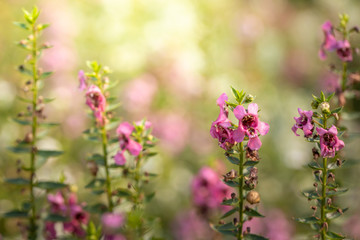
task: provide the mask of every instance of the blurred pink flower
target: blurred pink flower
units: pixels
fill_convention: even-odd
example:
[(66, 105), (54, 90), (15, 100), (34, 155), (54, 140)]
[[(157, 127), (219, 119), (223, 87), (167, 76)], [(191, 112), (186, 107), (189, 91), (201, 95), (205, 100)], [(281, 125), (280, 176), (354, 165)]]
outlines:
[(329, 130), (317, 127), (316, 129), (318, 134), (320, 135), (320, 140), (321, 156), (324, 157), (331, 157), (329, 158), (335, 157), (335, 153), (340, 150), (344, 147), (344, 143), (343, 141), (338, 139), (337, 134), (338, 132), (336, 126), (332, 125)]
[(198, 207), (206, 216), (210, 211), (215, 211), (219, 209), (224, 209), (225, 206), (221, 205), (224, 198), (230, 198), (231, 192), (231, 188), (229, 187), (220, 180), (220, 176), (212, 169), (209, 167), (203, 167), (195, 177), (192, 181), (191, 187), (192, 191), (193, 201), (196, 207)]
[(145, 75), (133, 80), (125, 87), (124, 94), (124, 102), (128, 104), (123, 105), (128, 111), (135, 112), (142, 112), (149, 109), (158, 88), (157, 84), (157, 80), (151, 75)]
[(104, 236), (104, 240), (126, 240), (125, 236), (124, 236), (120, 234), (115, 234), (117, 235), (106, 235)]
[(325, 60), (326, 58), (326, 52), (324, 51), (333, 51), (337, 49), (338, 45), (338, 43), (335, 37), (334, 32), (333, 26), (331, 22), (330, 21), (326, 21), (322, 26), (322, 28), (324, 35), (324, 40), (319, 51), (319, 55), (320, 59)]
[(209, 223), (203, 218), (196, 214), (195, 211), (189, 211), (187, 212), (183, 212), (177, 216), (175, 221), (173, 225), (173, 229), (175, 237), (176, 240), (205, 240), (212, 239), (213, 234), (213, 230), (209, 227)]
[(348, 236), (354, 239), (359, 239), (360, 237), (360, 215), (353, 215), (347, 220), (343, 226), (344, 232), (347, 234), (351, 236)]
[(101, 92), (100, 88), (94, 85), (92, 85), (87, 89), (86, 96), (86, 103), (90, 108), (93, 112), (95, 118), (98, 123), (103, 124), (104, 122), (104, 117), (106, 105), (106, 99), (102, 92)]
[(55, 213), (63, 211), (65, 211), (66, 208), (64, 199), (60, 191), (55, 194), (48, 194), (47, 198), (49, 203), (50, 203), (50, 207), (52, 212)]
[(342, 40), (344, 41), (338, 41), (337, 52), (338, 55), (341, 60), (345, 62), (351, 62), (353, 59), (352, 54), (352, 50), (350, 44), (351, 43), (347, 40)]
[(52, 240), (57, 239), (57, 235), (55, 227), (55, 223), (51, 222), (45, 222), (44, 236), (46, 240)]
[(87, 87), (86, 78), (85, 74), (83, 70), (80, 70), (78, 73), (78, 78), (80, 85), (79, 84), (79, 89), (82, 91), (86, 89)]
[(107, 234), (111, 234), (116, 233), (119, 229), (119, 228), (123, 226), (125, 222), (125, 218), (122, 214), (114, 213), (104, 213), (101, 218), (103, 232)]
[(339, 76), (335, 74), (332, 72), (328, 72), (322, 76), (321, 79), (321, 89), (325, 89), (327, 92), (331, 93), (335, 92), (339, 92), (341, 88), (340, 89)]
[(312, 121), (313, 112), (311, 110), (309, 111), (304, 111), (300, 108), (298, 108), (298, 112), (300, 116), (301, 117), (294, 117), (296, 123), (293, 125), (292, 130), (295, 134), (296, 136), (300, 136), (301, 135), (297, 134), (297, 130), (299, 129), (303, 130), (304, 134), (305, 137), (309, 137), (312, 135), (314, 127)]
[(258, 136), (258, 132), (261, 135), (266, 135), (269, 130), (269, 124), (265, 123), (258, 120), (258, 105), (255, 103), (250, 103), (247, 110), (241, 105), (236, 107), (233, 112), (234, 112), (235, 117), (239, 120), (239, 124), (238, 129), (234, 130), (233, 138), (238, 142), (242, 142), (245, 136), (249, 136), (248, 147), (252, 150), (258, 150), (262, 144)]

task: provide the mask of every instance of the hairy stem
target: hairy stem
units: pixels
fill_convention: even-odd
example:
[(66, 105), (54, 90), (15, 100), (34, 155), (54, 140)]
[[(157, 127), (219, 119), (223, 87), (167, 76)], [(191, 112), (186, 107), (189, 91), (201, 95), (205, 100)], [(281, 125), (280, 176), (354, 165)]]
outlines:
[(30, 225), (29, 228), (29, 234), (28, 238), (32, 240), (37, 239), (36, 210), (34, 191), (35, 165), (37, 149), (36, 150), (37, 127), (37, 115), (36, 113), (37, 107), (38, 89), (37, 84), (38, 78), (37, 65), (37, 34), (35, 24), (34, 22), (31, 26), (32, 28), (33, 39), (32, 46), (32, 59), (30, 63), (32, 65), (33, 79), (33, 87), (32, 110), (32, 138), (30, 152), (30, 181), (29, 185), (30, 191), (30, 196), (31, 214), (29, 218)]
[(242, 141), (239, 145), (240, 154), (239, 173), (239, 215), (238, 237), (238, 240), (244, 239), (243, 238), (243, 206), (244, 202), (243, 191), (243, 177), (244, 179), (243, 172), (243, 168), (244, 154), (243, 143)]
[(111, 187), (111, 183), (109, 171), (108, 160), (108, 153), (107, 148), (108, 142), (106, 128), (106, 124), (104, 123), (105, 124), (101, 127), (102, 141), (103, 152), (104, 160), (104, 164), (106, 176), (106, 190), (108, 202), (109, 211), (112, 212), (113, 210), (112, 194)]

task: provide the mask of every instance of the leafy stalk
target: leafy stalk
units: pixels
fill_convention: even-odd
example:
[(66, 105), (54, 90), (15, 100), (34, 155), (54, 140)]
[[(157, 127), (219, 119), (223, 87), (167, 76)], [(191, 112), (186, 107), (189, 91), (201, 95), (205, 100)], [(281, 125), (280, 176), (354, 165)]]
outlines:
[[(324, 157), (323, 160), (322, 187), (321, 206), (321, 238), (322, 240), (326, 240), (326, 233), (328, 226), (327, 219), (325, 214), (326, 208), (326, 202), (327, 182), (327, 157)], [(326, 114), (324, 114), (323, 121), (324, 128), (326, 129), (326, 121), (327, 119)]]
[(243, 233), (242, 235), (243, 229), (243, 212), (244, 206), (243, 185), (244, 180), (243, 182), (244, 177), (243, 172), (244, 151), (243, 143), (244, 142), (239, 143), (239, 149), (240, 153), (239, 155), (240, 159), (239, 168), (239, 217), (238, 236), (238, 240), (244, 239), (243, 238)]
[(106, 188), (108, 203), (109, 211), (112, 212), (113, 210), (112, 194), (111, 187), (111, 183), (109, 170), (108, 159), (108, 153), (107, 148), (108, 142), (106, 128), (106, 123), (103, 123), (105, 124), (101, 127), (102, 143), (103, 152), (104, 160), (104, 165), (106, 176)]

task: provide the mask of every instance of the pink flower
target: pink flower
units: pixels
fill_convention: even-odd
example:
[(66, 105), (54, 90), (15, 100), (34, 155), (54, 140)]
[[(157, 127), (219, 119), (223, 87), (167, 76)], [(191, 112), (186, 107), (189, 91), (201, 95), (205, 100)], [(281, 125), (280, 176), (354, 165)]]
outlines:
[(123, 226), (125, 222), (125, 219), (123, 215), (122, 214), (112, 213), (106, 213), (102, 215), (101, 220), (103, 228), (104, 233), (108, 234), (112, 234), (116, 232), (119, 228)]
[(332, 127), (328, 130), (326, 130), (322, 128), (316, 128), (317, 131), (320, 136), (320, 143), (321, 153), (322, 157), (328, 157), (332, 158), (335, 157), (335, 153), (340, 150), (344, 147), (344, 143), (343, 141), (338, 139), (337, 134), (337, 129), (333, 124)]
[(81, 69), (78, 73), (78, 78), (80, 83), (79, 88), (82, 91), (86, 89), (87, 87), (86, 81), (86, 77), (84, 71), (82, 70)]
[(233, 112), (234, 112), (235, 117), (239, 120), (239, 124), (238, 129), (234, 130), (233, 138), (238, 142), (242, 142), (246, 136), (250, 137), (249, 138), (248, 147), (253, 150), (257, 150), (261, 147), (262, 143), (258, 137), (258, 132), (261, 135), (266, 135), (269, 130), (269, 124), (265, 123), (258, 120), (258, 105), (255, 103), (250, 103), (247, 110), (241, 105), (236, 107)]
[(352, 56), (352, 52), (350, 44), (348, 40), (344, 40), (342, 41), (338, 41), (337, 52), (338, 55), (341, 60), (345, 62), (349, 62), (353, 60)]
[(95, 120), (101, 124), (105, 123), (104, 122), (104, 116), (106, 105), (106, 99), (99, 88), (100, 87), (94, 86), (96, 85), (91, 85), (88, 89), (86, 93), (86, 104), (93, 110), (94, 116), (97, 119)]
[(121, 151), (118, 151), (116, 155), (115, 156), (115, 163), (120, 165), (124, 165), (126, 161), (124, 154), (124, 151), (127, 150), (130, 154), (134, 156), (138, 156), (142, 150), (142, 145), (131, 138), (131, 135), (135, 128), (131, 124), (127, 122), (122, 122), (118, 127), (116, 131), (119, 137), (119, 142)]
[(218, 139), (220, 147), (226, 150), (229, 150), (235, 143), (235, 141), (233, 137), (233, 132), (234, 132), (231, 128), (230, 130), (231, 125), (232, 125), (230, 120), (228, 118), (228, 112), (226, 108), (226, 102), (228, 99), (227, 95), (224, 92), (217, 100), (217, 104), (220, 108), (220, 112), (218, 118), (213, 122), (211, 126), (210, 133), (213, 138)]
[(202, 210), (205, 215), (210, 211), (219, 209), (223, 207), (221, 204), (224, 198), (230, 197), (231, 191), (230, 187), (229, 187), (221, 181), (219, 177), (215, 171), (209, 167), (203, 167), (199, 172), (197, 176), (193, 179), (191, 187), (192, 187), (192, 191), (193, 199), (194, 204)]
[(301, 117), (294, 117), (294, 118), (296, 122), (292, 128), (292, 131), (296, 134), (294, 135), (299, 136), (301, 135), (297, 134), (297, 130), (300, 129), (304, 131), (304, 135), (305, 137), (309, 137), (312, 135), (314, 126), (313, 127), (312, 119), (313, 113), (310, 109), (310, 111), (304, 111), (300, 108), (298, 108), (298, 112), (300, 116)]
[(106, 235), (104, 236), (104, 240), (126, 240), (126, 239), (123, 235), (119, 234), (115, 234), (117, 235)]
[(324, 51), (333, 51), (337, 49), (338, 45), (338, 43), (336, 39), (334, 34), (333, 27), (332, 23), (330, 21), (326, 21), (322, 26), (322, 28), (324, 35), (324, 42), (323, 42), (319, 51), (319, 56), (321, 60), (325, 60), (326, 58), (326, 52)]
[(50, 203), (51, 208), (51, 212), (56, 213), (64, 211), (65, 208), (66, 210), (65, 202), (63, 197), (61, 193), (62, 192), (57, 192), (57, 193), (53, 195), (54, 194), (48, 194), (47, 198), (49, 203)]

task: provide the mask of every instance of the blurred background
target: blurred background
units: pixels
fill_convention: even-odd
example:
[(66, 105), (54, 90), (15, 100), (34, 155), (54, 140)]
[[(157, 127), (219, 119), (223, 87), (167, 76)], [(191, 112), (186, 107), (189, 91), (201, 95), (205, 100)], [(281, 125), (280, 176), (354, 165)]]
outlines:
[[(21, 8), (31, 9), (35, 4), (41, 9), (40, 22), (51, 24), (42, 37), (42, 42), (50, 42), (54, 47), (44, 52), (41, 63), (44, 70), (56, 71), (54, 75), (48, 79), (42, 93), (46, 97), (57, 98), (44, 109), (48, 118), (61, 123), (61, 127), (51, 131), (40, 145), (65, 151), (64, 155), (50, 161), (42, 167), (38, 174), (41, 179), (58, 179), (63, 172), (68, 182), (77, 186), (80, 201), (93, 197), (83, 186), (91, 179), (91, 174), (87, 171), (85, 158), (97, 147), (83, 138), (82, 133), (91, 123), (87, 116), (84, 93), (78, 90), (77, 72), (82, 69), (86, 70), (85, 60), (96, 60), (112, 69), (111, 80), (119, 80), (121, 84), (111, 93), (123, 103), (118, 113), (124, 120), (135, 121), (145, 117), (153, 123), (154, 135), (160, 139), (157, 150), (159, 154), (145, 166), (160, 175), (152, 184), (157, 193), (147, 212), (159, 218), (159, 234), (166, 239), (203, 239), (178, 237), (182, 225), (178, 222), (193, 212), (190, 186), (193, 176), (205, 165), (213, 167), (223, 173), (232, 167), (224, 160), (223, 152), (209, 134), (210, 124), (218, 117), (217, 97), (224, 92), (231, 96), (230, 86), (254, 95), (261, 110), (261, 120), (270, 124), (270, 133), (262, 138), (263, 146), (260, 151), (259, 178), (258, 190), (262, 200), (260, 209), (268, 217), (257, 220), (257, 231), (275, 240), (298, 239), (309, 239), (309, 227), (293, 222), (292, 217), (311, 216), (310, 204), (299, 191), (311, 188), (313, 181), (311, 170), (304, 167), (312, 158), (311, 150), (312, 146), (293, 134), (291, 130), (298, 107), (310, 110), (311, 94), (319, 95), (320, 89), (329, 90), (329, 63), (340, 64), (332, 53), (326, 62), (319, 60), (318, 53), (323, 37), (321, 25), (326, 19), (338, 24), (338, 13), (346, 13), (350, 15), (349, 27), (360, 24), (360, 2), (355, 0), (336, 1), (316, 0), (261, 0), (253, 1), (229, 0), (0, 0), (0, 115), (0, 179), (16, 176), (16, 157), (5, 149), (27, 132), (10, 119), (26, 109), (26, 105), (16, 99), (27, 79), (15, 70), (22, 63), (26, 53), (13, 44), (26, 36), (26, 32), (11, 23), (23, 20)], [(341, 185), (349, 187), (350, 191), (337, 200), (343, 207), (347, 206), (351, 209), (333, 223), (332, 229), (348, 234), (353, 239), (360, 238), (360, 214), (358, 176), (359, 164), (338, 170), (336, 176)], [(0, 183), (0, 214), (18, 205), (20, 189)], [(350, 137), (346, 139), (345, 159), (359, 159), (359, 140)], [(0, 219), (0, 229), (9, 239), (15, 238), (17, 229), (12, 227), (11, 222)], [(353, 134), (360, 132), (358, 119), (343, 121)], [(356, 111), (360, 107), (356, 99), (349, 101), (348, 111)], [(356, 72), (359, 65), (359, 56), (355, 57), (349, 68)], [(360, 46), (360, 37), (354, 34), (351, 39), (353, 46)]]

